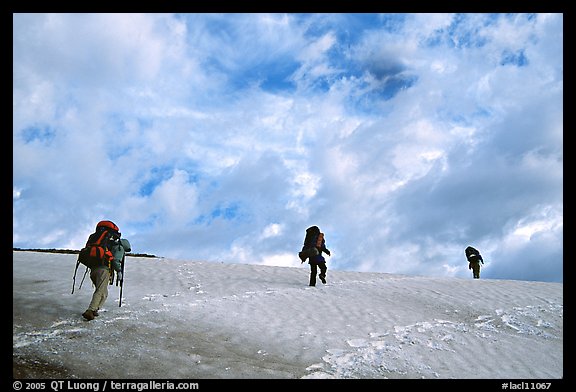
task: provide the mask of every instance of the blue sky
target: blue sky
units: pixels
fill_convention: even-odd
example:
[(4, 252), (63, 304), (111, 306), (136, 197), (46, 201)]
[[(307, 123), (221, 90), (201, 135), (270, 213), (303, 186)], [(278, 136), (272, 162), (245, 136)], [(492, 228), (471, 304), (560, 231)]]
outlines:
[(469, 244), (479, 249), (486, 261), (481, 277), (563, 282), (563, 14), (277, 14), (17, 14), (13, 15), (13, 246), (25, 248), (81, 248), (99, 220), (113, 219), (136, 252), (183, 259), (296, 266), (306, 227), (317, 224), (325, 233), (328, 247), (334, 252), (327, 265), (332, 269), (437, 276), (471, 277), (463, 251)]

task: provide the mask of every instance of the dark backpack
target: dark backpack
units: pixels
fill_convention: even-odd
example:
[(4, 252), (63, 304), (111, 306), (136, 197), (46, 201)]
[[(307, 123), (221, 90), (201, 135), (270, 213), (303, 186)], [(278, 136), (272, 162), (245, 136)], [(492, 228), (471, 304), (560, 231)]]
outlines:
[(481, 260), (481, 257), (479, 251), (474, 248), (470, 246), (468, 246), (465, 250), (466, 257), (468, 261), (477, 261)]
[(306, 235), (304, 241), (303, 248), (306, 248), (313, 247), (317, 246), (318, 237), (321, 233), (320, 234), (320, 229), (316, 226), (310, 226), (306, 231)]
[(306, 234), (301, 253), (300, 251), (298, 255), (303, 263), (307, 258), (311, 258), (320, 254), (320, 249), (322, 248), (324, 236), (320, 231), (320, 229), (316, 226), (311, 226), (306, 230)]
[(110, 267), (110, 263), (113, 258), (111, 250), (112, 245), (119, 240), (121, 234), (118, 227), (111, 221), (104, 220), (99, 222), (96, 227), (96, 231), (90, 235), (86, 243), (85, 247), (81, 249), (78, 258), (78, 262), (86, 266), (91, 269), (100, 266), (105, 266)]

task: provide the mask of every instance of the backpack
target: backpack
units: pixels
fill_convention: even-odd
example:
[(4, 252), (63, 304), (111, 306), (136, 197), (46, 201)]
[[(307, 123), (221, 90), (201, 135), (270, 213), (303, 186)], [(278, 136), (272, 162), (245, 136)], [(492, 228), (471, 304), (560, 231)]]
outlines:
[(307, 229), (306, 230), (306, 235), (304, 241), (303, 247), (305, 248), (317, 246), (317, 240), (320, 233), (320, 229), (316, 226), (312, 226)]
[(311, 258), (319, 255), (320, 253), (319, 249), (321, 249), (323, 244), (324, 235), (317, 226), (311, 226), (306, 230), (306, 234), (302, 250), (299, 254), (298, 254), (303, 263), (307, 258)]
[(468, 246), (465, 250), (466, 257), (468, 261), (477, 261), (481, 260), (481, 257), (479, 251), (474, 248), (470, 246)]
[(97, 224), (95, 232), (90, 235), (86, 243), (85, 247), (81, 249), (78, 258), (78, 262), (91, 269), (100, 266), (105, 266), (110, 267), (110, 261), (114, 258), (110, 248), (114, 242), (118, 241), (121, 235), (118, 227), (112, 222), (104, 219)]
[(118, 227), (112, 221), (104, 220), (97, 223), (95, 232), (90, 235), (86, 243), (85, 247), (80, 250), (74, 271), (72, 289), (71, 294), (74, 294), (76, 274), (80, 264), (86, 265), (86, 269), (79, 288), (80, 289), (88, 270), (100, 266), (106, 266), (109, 268), (114, 257), (110, 249), (111, 246), (114, 242), (119, 241), (121, 234)]

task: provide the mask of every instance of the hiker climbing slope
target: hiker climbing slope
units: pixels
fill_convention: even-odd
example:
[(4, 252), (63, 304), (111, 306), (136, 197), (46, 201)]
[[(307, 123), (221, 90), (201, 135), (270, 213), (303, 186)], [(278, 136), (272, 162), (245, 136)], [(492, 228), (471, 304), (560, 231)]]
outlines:
[[(88, 321), (92, 320), (99, 315), (98, 311), (102, 308), (108, 296), (108, 285), (113, 283), (114, 271), (121, 274), (118, 279), (122, 281), (123, 277), (121, 275), (123, 258), (125, 249), (123, 245), (126, 245), (129, 251), (130, 245), (127, 240), (123, 242), (120, 240), (121, 234), (117, 225), (111, 221), (104, 220), (97, 223), (95, 232), (89, 236), (85, 246), (80, 252), (77, 261), (73, 279), (75, 280), (76, 274), (79, 264), (85, 265), (90, 271), (90, 278), (94, 286), (94, 291), (89, 306), (82, 315)], [(74, 291), (74, 280), (73, 285), (72, 294)]]
[(468, 246), (465, 250), (466, 257), (469, 263), (469, 267), (473, 272), (473, 279), (480, 279), (480, 263), (484, 264), (483, 259), (479, 251), (471, 246)]
[(323, 252), (330, 256), (330, 252), (326, 247), (324, 235), (317, 226), (311, 226), (306, 230), (306, 234), (302, 250), (299, 253), (299, 257), (303, 263), (308, 258), (311, 270), (309, 286), (315, 286), (318, 269), (320, 269), (320, 274), (318, 275), (323, 284), (326, 284), (326, 271), (327, 273), (326, 261), (322, 255)]

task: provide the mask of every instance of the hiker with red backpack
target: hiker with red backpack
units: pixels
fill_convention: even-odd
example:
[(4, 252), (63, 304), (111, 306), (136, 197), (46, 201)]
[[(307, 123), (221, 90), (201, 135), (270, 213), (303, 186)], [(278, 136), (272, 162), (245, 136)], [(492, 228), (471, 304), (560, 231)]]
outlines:
[[(98, 312), (104, 304), (108, 296), (108, 285), (113, 283), (115, 270), (117, 277), (117, 282), (123, 283), (123, 267), (126, 251), (131, 251), (130, 243), (125, 239), (120, 239), (121, 235), (117, 226), (111, 221), (106, 220), (98, 222), (94, 233), (90, 235), (84, 248), (80, 251), (74, 274), (74, 279), (80, 262), (87, 267), (86, 271), (90, 270), (90, 277), (95, 289), (89, 305), (87, 309), (82, 315), (86, 320), (90, 321), (99, 315)], [(72, 294), (74, 291), (74, 281), (73, 285)]]
[(317, 273), (318, 269), (320, 269), (320, 274), (318, 275), (323, 284), (326, 284), (326, 271), (327, 273), (326, 261), (322, 255), (323, 252), (330, 256), (331, 252), (326, 247), (324, 235), (317, 226), (312, 226), (306, 229), (306, 234), (303, 246), (301, 252), (298, 254), (303, 264), (308, 258), (311, 270), (309, 286), (315, 286)]

